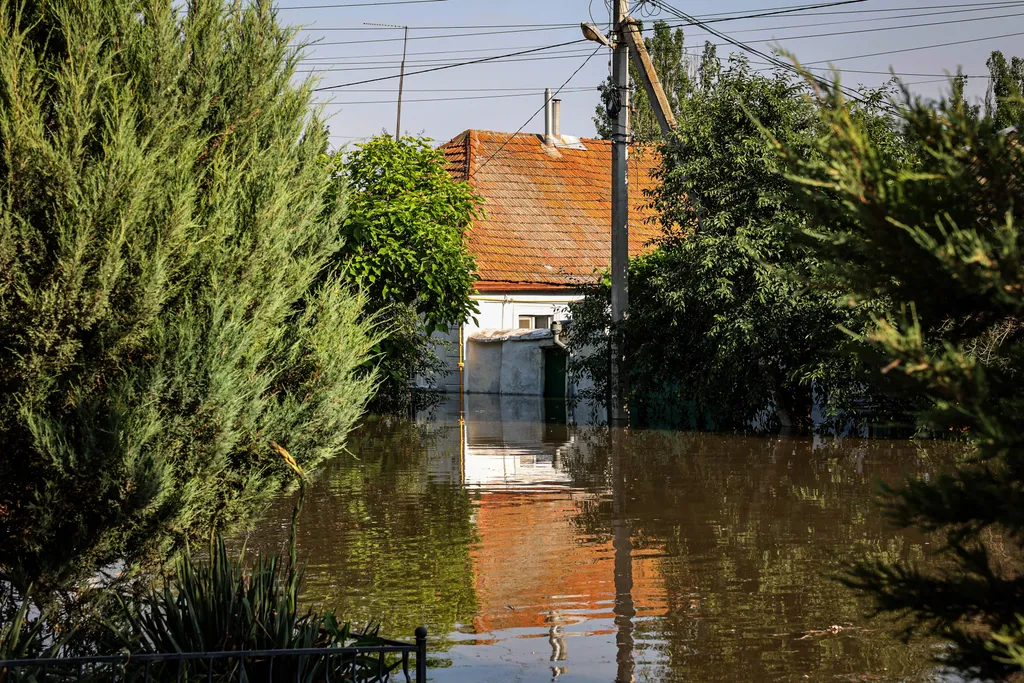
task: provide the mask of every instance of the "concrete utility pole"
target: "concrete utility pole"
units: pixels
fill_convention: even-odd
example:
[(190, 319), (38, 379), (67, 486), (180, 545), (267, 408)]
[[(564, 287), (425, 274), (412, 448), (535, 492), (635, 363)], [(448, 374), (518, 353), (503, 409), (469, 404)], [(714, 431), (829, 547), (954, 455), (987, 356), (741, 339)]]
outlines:
[(611, 250), (611, 319), (612, 323), (610, 351), (609, 400), (609, 427), (628, 427), (628, 413), (625, 401), (627, 390), (624, 358), (619, 340), (619, 330), (628, 310), (628, 217), (629, 211), (628, 186), (629, 86), (629, 44), (625, 36), (628, 31), (629, 9), (628, 0), (613, 0), (615, 40), (612, 59), (613, 94), (611, 103), (612, 133), (612, 193)]
[(407, 50), (408, 30), (408, 26), (403, 26), (404, 30), (403, 53), (400, 71), (399, 85), (397, 107), (397, 117), (395, 137), (396, 141), (401, 138), (401, 112), (404, 81), (404, 74)]
[(404, 74), (407, 52), (408, 26), (396, 25), (384, 23), (368, 22), (363, 22), (364, 25), (400, 29), (404, 29), (403, 51), (400, 69), (399, 83), (397, 105), (397, 117), (395, 133), (395, 140), (398, 141), (401, 136), (401, 115), (402, 101), (404, 82)]
[(613, 48), (612, 71), (613, 91), (608, 113), (612, 121), (612, 145), (611, 306), (612, 328), (611, 333), (608, 409), (609, 425), (613, 427), (627, 427), (629, 419), (625, 398), (628, 392), (625, 370), (627, 366), (618, 338), (618, 330), (628, 311), (628, 216), (629, 210), (628, 173), (629, 101), (629, 59), (633, 58), (664, 136), (668, 137), (676, 122), (659, 79), (649, 56), (637, 23), (629, 14), (629, 0), (613, 0), (613, 37), (605, 36), (596, 25), (582, 22), (581, 27), (585, 39)]

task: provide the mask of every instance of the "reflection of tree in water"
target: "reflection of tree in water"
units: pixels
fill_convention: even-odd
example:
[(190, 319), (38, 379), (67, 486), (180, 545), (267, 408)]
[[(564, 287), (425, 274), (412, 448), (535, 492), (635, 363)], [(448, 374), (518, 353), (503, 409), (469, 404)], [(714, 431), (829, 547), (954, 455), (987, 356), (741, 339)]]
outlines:
[[(382, 620), (382, 632), (390, 637), (410, 636), (419, 624), (431, 629), (431, 648), (448, 646), (440, 639), (455, 630), (456, 624), (470, 622), (478, 606), (469, 551), (476, 535), (471, 520), (471, 495), (459, 486), (430, 477), (430, 458), (445, 455), (454, 435), (455, 449), (458, 445), (457, 426), (424, 425), (397, 418), (375, 418), (354, 432), (349, 442), (352, 455), (341, 455), (318, 476), (316, 485), (308, 490), (299, 532), (299, 553), (308, 560), (306, 599), (335, 608), (342, 618), (364, 622), (373, 619)], [(277, 502), (248, 542), (260, 548), (281, 547), (286, 541), (291, 499)]]
[(695, 680), (752, 680), (758, 678), (856, 676), (868, 671), (899, 679), (921, 680), (931, 669), (926, 645), (912, 651), (892, 636), (890, 622), (867, 623), (863, 618), (869, 604), (832, 578), (855, 560), (871, 556), (925, 561), (925, 538), (900, 535), (888, 529), (873, 501), (875, 480), (898, 481), (908, 474), (932, 471), (951, 465), (961, 448), (952, 444), (849, 440), (813, 445), (811, 440), (771, 439), (690, 433), (640, 432), (629, 435), (619, 477), (615, 477), (607, 430), (578, 430), (575, 449), (562, 460), (576, 483), (608, 490), (600, 500), (581, 507), (575, 521), (586, 534), (609, 540), (623, 520), (631, 526), (633, 551), (657, 549), (669, 607), (665, 617), (632, 625), (637, 643), (649, 639), (661, 640), (666, 667), (659, 677)]

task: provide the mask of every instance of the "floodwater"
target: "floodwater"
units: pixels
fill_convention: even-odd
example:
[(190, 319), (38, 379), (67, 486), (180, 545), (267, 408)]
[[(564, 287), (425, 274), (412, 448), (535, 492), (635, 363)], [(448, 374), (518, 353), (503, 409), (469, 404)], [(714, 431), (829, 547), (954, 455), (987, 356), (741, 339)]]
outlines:
[[(903, 644), (893, 636), (893, 623), (866, 618), (870, 603), (832, 578), (855, 560), (880, 557), (928, 561), (929, 539), (888, 529), (874, 503), (877, 481), (897, 482), (909, 475), (931, 476), (954, 465), (963, 450), (951, 444), (896, 441), (798, 439), (634, 430), (630, 433), (547, 422), (557, 410), (529, 398), (467, 397), (461, 422), (458, 402), (445, 403), (414, 419), (371, 418), (351, 439), (352, 454), (333, 461), (307, 492), (299, 529), (299, 553), (307, 561), (306, 599), (354, 622), (381, 621), (383, 635), (408, 639), (420, 623), (430, 628), (430, 680), (443, 682), (532, 681), (936, 681), (934, 643)], [(294, 496), (284, 496), (248, 536), (248, 547), (276, 551), (286, 546)]]

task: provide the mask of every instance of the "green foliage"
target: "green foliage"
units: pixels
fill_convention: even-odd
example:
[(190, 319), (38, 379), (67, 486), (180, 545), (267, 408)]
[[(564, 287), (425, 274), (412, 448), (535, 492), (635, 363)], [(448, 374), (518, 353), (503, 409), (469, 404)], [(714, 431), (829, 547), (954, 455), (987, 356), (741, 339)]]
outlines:
[(996, 660), (1002, 663), (1010, 665), (1015, 669), (1024, 670), (1024, 617), (1018, 614), (1016, 624), (1006, 626), (993, 636), (993, 640), (988, 645), (994, 651)]
[[(81, 651), (108, 653), (114, 649), (141, 654), (374, 646), (381, 644), (377, 627), (371, 624), (356, 634), (349, 623), (340, 624), (332, 611), (301, 610), (297, 597), (302, 589), (304, 569), (296, 563), (293, 544), (291, 558), (282, 561), (277, 555), (257, 555), (250, 568), (244, 567), (244, 552), (232, 559), (219, 535), (211, 540), (206, 559), (199, 561), (187, 548), (175, 561), (161, 588), (147, 590), (141, 597), (129, 593), (119, 599), (118, 610), (102, 619), (102, 624), (85, 624), (81, 631), (61, 633), (47, 611), (30, 618), (34, 607), (31, 599), (17, 600), (9, 593), (0, 599), (0, 659), (67, 656)], [(185, 681), (222, 680), (283, 680), (309, 683), (324, 680), (325, 662), (312, 656), (304, 659), (286, 657), (246, 659), (242, 675), (239, 660), (188, 661), (180, 672), (177, 661), (145, 668), (151, 680)], [(358, 680), (378, 681), (378, 659), (370, 656), (332, 658), (330, 676), (344, 681), (358, 669)], [(33, 668), (18, 671), (15, 680), (45, 680), (41, 671)], [(142, 680), (142, 667), (123, 670), (124, 680)], [(89, 678), (102, 679), (103, 670), (89, 672)], [(383, 664), (385, 675), (399, 664)], [(0, 669), (0, 681), (6, 680), (6, 672)], [(17, 606), (11, 614), (6, 607)]]
[[(9, 583), (0, 589), (0, 660), (51, 656), (61, 648), (71, 634), (56, 634), (52, 628), (48, 611), (39, 612), (34, 609), (30, 588), (22, 598)], [(4, 680), (4, 671), (0, 670), (0, 681)]]
[(244, 521), (280, 488), (288, 473), (269, 445), (273, 438), (286, 445), (307, 470), (340, 451), (372, 388), (373, 378), (357, 374), (373, 342), (360, 320), (360, 303), (340, 281), (324, 276), (340, 246), (339, 205), (323, 210), (331, 179), (320, 159), (328, 139), (311, 102), (311, 83), (296, 83), (295, 31), (280, 27), (269, 4), (197, 0), (184, 8), (172, 0), (21, 3), (0, 0), (0, 411), (0, 435), (7, 451), (0, 463), (0, 571), (22, 588), (35, 580), (42, 596), (106, 567), (124, 578), (142, 561), (223, 526)]
[[(653, 252), (633, 259), (630, 265), (630, 314), (620, 331), (629, 363), (632, 409), (643, 422), (657, 422), (656, 410), (691, 414), (685, 424), (737, 428), (755, 421), (799, 429), (809, 427), (813, 387), (833, 410), (852, 409), (861, 396), (861, 369), (842, 354), (850, 339), (838, 327), (858, 324), (844, 298), (833, 292), (809, 286), (819, 279), (818, 262), (792, 238), (807, 223), (808, 213), (790, 201), (786, 170), (767, 138), (776, 137), (801, 159), (810, 157), (822, 128), (806, 90), (783, 70), (765, 76), (754, 71), (745, 60), (733, 58), (721, 71), (713, 51), (707, 52), (701, 69), (702, 81), (679, 104), (675, 139), (663, 146), (657, 186), (649, 197), (659, 212), (664, 235)], [(571, 340), (577, 349), (598, 347), (607, 326), (601, 301), (576, 306)], [(877, 116), (870, 123), (874, 135), (895, 150), (895, 136)], [(577, 371), (601, 378), (603, 369), (595, 356), (577, 361)]]
[[(654, 23), (652, 36), (644, 39), (645, 45), (660, 80), (671, 110), (677, 113), (681, 101), (691, 89), (695, 76), (691, 61), (684, 48), (684, 35), (682, 29), (672, 30), (666, 22), (658, 20)], [(649, 143), (662, 139), (662, 133), (636, 67), (631, 60), (630, 65), (630, 81), (634, 86), (630, 94), (630, 123), (632, 140), (642, 143)], [(595, 111), (594, 122), (598, 137), (609, 140), (612, 132), (612, 120), (608, 113), (608, 107), (614, 96), (614, 89), (610, 77), (599, 86), (601, 102)]]
[(1024, 209), (1024, 151), (1020, 136), (999, 134), (1003, 121), (979, 117), (957, 100), (933, 104), (907, 98), (902, 107), (904, 138), (921, 150), (910, 167), (894, 166), (837, 89), (824, 89), (820, 113), (831, 134), (820, 138), (820, 156), (804, 159), (798, 150), (785, 156), (797, 175), (798, 196), (829, 231), (812, 236), (816, 252), (856, 302), (888, 298), (899, 305), (890, 313), (878, 312), (863, 336), (864, 357), (877, 379), (886, 376), (888, 386), (928, 400), (920, 423), (935, 430), (968, 433), (978, 449), (974, 462), (949, 475), (913, 480), (888, 495), (885, 510), (894, 523), (939, 535), (938, 569), (929, 571), (904, 563), (862, 563), (850, 574), (848, 582), (873, 594), (881, 611), (911, 616), (908, 638), (917, 628), (950, 639), (956, 646), (945, 660), (964, 671), (987, 677), (1003, 677), (1015, 667), (1004, 657), (997, 661), (987, 647), (993, 634), (1019, 627), (1017, 614), (1024, 611), (1024, 576), (1020, 570), (1024, 523), (1020, 495), (1024, 482), (1024, 395), (1021, 372), (1024, 365), (1024, 238), (1019, 227)]
[[(208, 561), (198, 563), (188, 551), (181, 555), (161, 589), (153, 590), (138, 603), (124, 603), (126, 629), (119, 634), (130, 651), (149, 653), (176, 652), (199, 652), (356, 646), (378, 644), (375, 628), (370, 627), (354, 635), (349, 624), (340, 625), (332, 612), (302, 611), (297, 604), (305, 570), (295, 565), (294, 558), (283, 562), (275, 555), (258, 555), (248, 571), (243, 567), (244, 551), (235, 561), (229, 556), (222, 539), (218, 538), (210, 544)], [(249, 678), (270, 679), (269, 667), (273, 667), (273, 677), (282, 680), (320, 680), (322, 662), (312, 660), (302, 663), (292, 659), (280, 658), (273, 662), (252, 662)]]
[(1013, 56), (1008, 63), (1001, 51), (993, 51), (986, 63), (990, 73), (989, 84), (986, 99), (986, 114), (991, 117), (999, 130), (1016, 125), (1024, 125), (1024, 59)]
[(335, 179), (329, 203), (343, 195), (347, 200), (347, 213), (340, 230), (346, 244), (338, 259), (345, 278), (360, 285), (368, 296), (368, 309), (376, 311), (385, 336), (376, 349), (382, 377), (381, 399), (388, 401), (405, 396), (412, 378), (442, 369), (428, 335), (462, 323), (478, 311), (471, 297), (476, 277), (474, 261), (465, 239), (482, 202), (467, 183), (456, 180), (448, 173), (442, 151), (433, 149), (426, 138), (378, 136), (348, 152), (340, 152), (330, 160)]

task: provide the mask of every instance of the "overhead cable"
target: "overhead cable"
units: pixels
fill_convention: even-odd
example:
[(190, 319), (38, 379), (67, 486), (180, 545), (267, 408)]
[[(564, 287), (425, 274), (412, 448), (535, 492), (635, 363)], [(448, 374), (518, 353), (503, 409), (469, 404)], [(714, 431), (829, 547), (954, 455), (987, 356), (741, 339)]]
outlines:
[[(535, 97), (539, 94), (535, 91), (510, 94), (494, 94), (470, 96), (465, 96), (403, 99), (403, 104), (413, 102), (440, 102), (506, 98)], [(340, 101), (331, 103), (341, 107), (352, 105), (385, 104), (394, 105), (395, 98), (385, 100)], [(597, 88), (586, 88), (584, 89), (568, 89), (561, 92), (572, 94), (597, 91)]]
[[(693, 21), (706, 31), (728, 42), (741, 49), (766, 59), (774, 65), (794, 73), (800, 76), (809, 76), (818, 83), (832, 85), (828, 81), (811, 73), (802, 71), (796, 67), (733, 38), (696, 20), (686, 13), (668, 4), (662, 0), (652, 0), (653, 4), (668, 12), (688, 21)], [(891, 106), (876, 105), (863, 98), (859, 93), (835, 82), (836, 87), (850, 98), (862, 104), (876, 107), (880, 106), (891, 113), (896, 113)]]
[[(751, 43), (779, 42), (783, 41), (823, 37), (869, 33), (893, 30), (900, 30), (941, 25), (965, 23), (975, 21), (1001, 19), (1024, 16), (1024, 11), (1019, 13), (942, 21), (928, 22), (920, 24), (908, 24), (897, 26), (803, 35), (777, 37), (747, 41)], [(372, 70), (376, 68), (391, 68), (399, 66), (399, 61), (366, 61), (366, 57), (390, 56), (388, 55), (365, 55), (360, 58), (345, 56), (334, 58), (319, 58), (319, 63), (331, 66), (343, 65), (354, 61), (363, 66), (350, 68), (333, 68), (317, 69), (321, 71)], [(410, 65), (435, 65), (452, 63), (448, 60), (438, 59), (405, 61)], [(570, 57), (585, 54), (576, 49), (559, 53)], [(453, 52), (480, 52), (493, 51), (500, 48), (485, 48), (476, 50), (465, 50)], [(540, 57), (532, 59), (548, 60), (552, 57)], [(317, 63), (307, 59), (303, 63), (313, 64)], [(504, 61), (532, 61), (524, 58), (524, 60), (501, 60)], [(722, 46), (732, 43), (719, 43), (715, 46)], [(424, 54), (444, 54), (444, 52), (437, 52)], [(376, 67), (368, 65), (381, 65)]]
[[(585, 42), (583, 38), (543, 47), (484, 58), (434, 67), (406, 73), (405, 76), (411, 76), (464, 66), (489, 62), (504, 58), (537, 52), (544, 50)], [(314, 88), (314, 92), (333, 90), (380, 81), (390, 80), (401, 77), (396, 74), (342, 84)]]
[(937, 44), (896, 49), (878, 52), (847, 56), (825, 60), (817, 60), (808, 62), (808, 64), (819, 64), (853, 59), (857, 59), (929, 49), (994, 40), (1004, 38), (1024, 35), (1024, 31), (1016, 32), (978, 38), (955, 41), (951, 41)]
[[(794, 6), (789, 9), (774, 9), (739, 15), (733, 15), (707, 19), (706, 24), (766, 17), (844, 5), (863, 3), (868, 0), (837, 0), (832, 2)], [(456, 38), (485, 35), (498, 35), (506, 33), (520, 33), (569, 29), (578, 30), (580, 24), (550, 24), (545, 26), (525, 25), (521, 28), (501, 27), (506, 30), (427, 36), (411, 36), (407, 40), (422, 40), (446, 38)], [(316, 44), (358, 44), (401, 41), (405, 38), (384, 38), (377, 39), (322, 43)], [(313, 26), (302, 30), (326, 32), (357, 30), (357, 27), (323, 27)], [(456, 27), (410, 27), (410, 30), (454, 30)], [(481, 28), (492, 28), (490, 25)]]
[(497, 150), (486, 158), (470, 175), (470, 178), (478, 173), (505, 148), (512, 139), (517, 135), (542, 111), (548, 106), (548, 102), (554, 99), (603, 47), (599, 45), (562, 84), (559, 88), (554, 91), (550, 98), (546, 98), (543, 105), (534, 112), (506, 141), (501, 144)]

